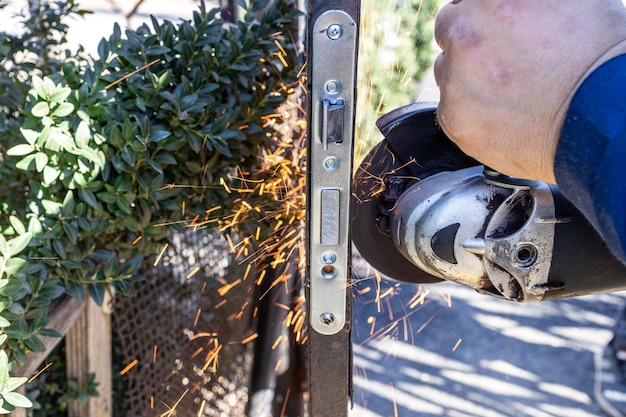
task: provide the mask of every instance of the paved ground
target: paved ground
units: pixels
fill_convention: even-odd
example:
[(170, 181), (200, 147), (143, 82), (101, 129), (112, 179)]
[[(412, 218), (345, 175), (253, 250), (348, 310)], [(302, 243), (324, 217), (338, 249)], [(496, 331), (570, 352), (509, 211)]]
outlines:
[[(444, 283), (422, 287), (382, 280), (379, 293), (388, 295), (376, 301), (376, 280), (363, 264), (357, 268), (363, 280), (357, 284), (357, 291), (366, 293), (355, 297), (355, 408), (350, 416), (358, 417), (419, 417), (423, 416), (478, 417), (581, 417), (604, 416), (594, 397), (594, 356), (611, 338), (611, 327), (626, 302), (626, 293), (598, 295), (536, 304), (517, 304), (481, 295), (456, 284)], [(418, 302), (423, 294), (423, 304)]]

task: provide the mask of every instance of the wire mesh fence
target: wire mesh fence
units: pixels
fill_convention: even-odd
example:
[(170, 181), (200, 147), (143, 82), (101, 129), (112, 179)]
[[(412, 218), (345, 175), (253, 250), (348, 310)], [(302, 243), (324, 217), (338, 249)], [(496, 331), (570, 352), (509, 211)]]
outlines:
[(227, 241), (219, 231), (205, 229), (172, 235), (168, 246), (162, 258), (155, 257), (147, 262), (146, 280), (137, 284), (135, 294), (130, 297), (118, 297), (113, 315), (114, 349), (117, 365), (117, 397), (114, 416), (148, 417), (164, 415), (171, 416), (244, 416), (247, 401), (252, 351), (246, 340), (253, 331), (252, 310), (253, 286), (245, 285), (236, 286), (228, 292), (228, 298), (223, 298), (219, 290), (229, 285), (228, 280), (244, 277), (247, 267), (234, 261)]

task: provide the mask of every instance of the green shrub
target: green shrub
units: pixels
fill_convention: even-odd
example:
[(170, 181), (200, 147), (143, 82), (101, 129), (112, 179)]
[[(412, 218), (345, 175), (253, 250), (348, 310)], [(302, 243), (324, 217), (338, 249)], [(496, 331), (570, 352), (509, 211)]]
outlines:
[[(294, 1), (250, 0), (241, 21), (230, 25), (219, 18), (217, 9), (209, 10), (203, 1), (190, 20), (157, 22), (123, 33), (116, 24), (110, 37), (99, 42), (97, 57), (87, 62), (81, 53), (60, 52), (67, 27), (62, 23), (68, 14), (83, 14), (72, 1), (54, 3), (24, 21), (24, 35), (0, 34), (0, 79), (7, 78), (0, 91), (1, 126), (5, 127), (1, 147), (2, 215), (0, 223), (0, 321), (3, 352), (20, 365), (25, 362), (27, 353), (44, 349), (38, 337), (57, 334), (46, 327), (49, 302), (65, 293), (82, 300), (86, 290), (99, 304), (110, 287), (123, 294), (130, 292), (132, 281), (140, 279), (141, 256), (157, 253), (170, 229), (159, 224), (202, 227), (216, 219), (227, 219), (239, 212), (242, 199), (232, 193), (240, 186), (239, 173), (252, 173), (263, 163), (262, 154), (280, 147), (275, 138), (276, 111), (296, 85), (300, 58), (295, 45), (298, 11)], [(262, 205), (271, 195), (245, 195), (248, 204)], [(239, 226), (236, 221), (218, 223), (225, 230)], [(19, 52), (27, 44), (27, 54)]]

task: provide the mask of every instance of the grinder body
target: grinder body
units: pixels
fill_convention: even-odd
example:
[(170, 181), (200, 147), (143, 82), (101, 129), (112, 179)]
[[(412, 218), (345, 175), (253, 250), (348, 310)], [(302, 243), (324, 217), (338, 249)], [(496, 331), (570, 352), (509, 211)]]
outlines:
[(626, 289), (626, 266), (613, 256), (596, 231), (580, 212), (561, 194), (556, 185), (504, 176), (485, 167), (465, 154), (441, 131), (436, 122), (436, 103), (424, 103), (407, 106), (384, 116), (377, 123), (385, 139), (367, 155), (355, 174), (351, 217), (354, 243), (365, 260), (385, 275), (398, 280), (417, 283), (431, 283), (443, 280), (450, 280), (473, 288), (480, 292), (518, 302), (532, 302)]

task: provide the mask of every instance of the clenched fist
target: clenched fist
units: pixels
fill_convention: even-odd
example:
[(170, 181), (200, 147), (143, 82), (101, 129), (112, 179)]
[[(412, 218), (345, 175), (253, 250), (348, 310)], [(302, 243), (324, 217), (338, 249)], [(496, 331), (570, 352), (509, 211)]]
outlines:
[(505, 174), (555, 183), (554, 158), (561, 130), (570, 101), (578, 86), (590, 72), (609, 59), (626, 52), (626, 9), (620, 0), (457, 0), (444, 6), (437, 17), (435, 35), (442, 50), (435, 63), (435, 76), (441, 92), (438, 119), (443, 129), (468, 155)]

